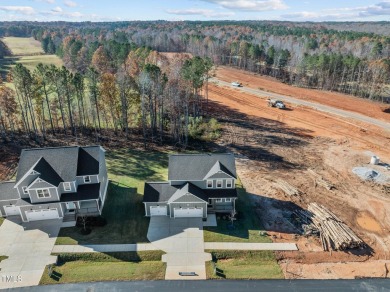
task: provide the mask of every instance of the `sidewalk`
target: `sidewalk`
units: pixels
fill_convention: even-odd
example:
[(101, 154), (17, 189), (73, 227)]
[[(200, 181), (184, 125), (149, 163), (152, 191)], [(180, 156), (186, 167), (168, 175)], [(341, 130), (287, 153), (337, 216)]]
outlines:
[(285, 251), (297, 251), (298, 249), (296, 243), (247, 243), (225, 242), (205, 242), (203, 247), (207, 250), (262, 250)]
[(123, 252), (138, 251), (142, 251), (159, 250), (150, 243), (146, 243), (144, 244), (124, 244), (90, 245), (55, 245), (51, 253), (81, 253), (102, 252)]

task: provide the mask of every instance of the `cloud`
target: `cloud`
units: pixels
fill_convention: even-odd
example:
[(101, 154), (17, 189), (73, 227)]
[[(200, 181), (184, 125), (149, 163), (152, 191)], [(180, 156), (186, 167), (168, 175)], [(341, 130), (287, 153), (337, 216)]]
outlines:
[(36, 14), (36, 12), (33, 7), (27, 6), (0, 6), (0, 10), (4, 11), (9, 12), (17, 13), (25, 15), (31, 15)]
[(39, 2), (45, 2), (49, 4), (54, 4), (55, 2), (55, 0), (34, 0), (32, 1)]
[(388, 1), (383, 1), (373, 5), (356, 7), (348, 7), (333, 9), (325, 9), (318, 12), (314, 12), (304, 11), (293, 13), (281, 15), (281, 17), (286, 19), (307, 20), (319, 20), (342, 19), (358, 19), (363, 17), (386, 16), (390, 16), (390, 0)]
[(216, 12), (212, 10), (191, 8), (191, 9), (174, 10), (168, 9), (170, 10), (166, 10), (167, 13), (177, 15), (195, 15), (202, 16), (210, 18), (212, 17), (215, 18), (220, 18), (232, 16), (236, 13), (232, 12)]
[(249, 12), (269, 11), (272, 10), (280, 10), (287, 9), (288, 7), (283, 0), (267, 0), (263, 1), (257, 0), (197, 0), (201, 1), (219, 5), (224, 8), (232, 10), (239, 10)]
[(65, 0), (64, 3), (66, 6), (71, 7), (75, 7), (79, 5), (75, 2), (70, 0)]
[(50, 11), (57, 13), (59, 13), (63, 12), (63, 9), (61, 7), (58, 6), (54, 8)]

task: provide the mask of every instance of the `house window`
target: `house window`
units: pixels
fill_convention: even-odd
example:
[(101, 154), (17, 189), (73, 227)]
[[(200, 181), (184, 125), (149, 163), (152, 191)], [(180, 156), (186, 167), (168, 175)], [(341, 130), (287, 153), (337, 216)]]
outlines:
[(22, 188), (24, 194), (29, 194), (28, 189), (27, 191), (27, 186), (25, 186), (23, 187)]
[(90, 177), (91, 176), (84, 176), (84, 183), (90, 183), (91, 182)]
[(39, 198), (49, 198), (50, 196), (50, 194), (48, 189), (39, 189), (41, 190), (37, 190), (38, 199)]
[(217, 204), (218, 203), (222, 203), (222, 199), (216, 199)]
[(217, 187), (218, 188), (222, 188), (222, 180), (217, 180), (216, 188)]
[(64, 182), (63, 187), (64, 185), (64, 190), (67, 191), (71, 191), (71, 183), (69, 182)]
[(213, 188), (213, 180), (207, 180), (207, 188)]
[(225, 202), (231, 202), (231, 198), (225, 198)]
[(226, 188), (232, 188), (232, 180), (227, 180), (226, 183)]

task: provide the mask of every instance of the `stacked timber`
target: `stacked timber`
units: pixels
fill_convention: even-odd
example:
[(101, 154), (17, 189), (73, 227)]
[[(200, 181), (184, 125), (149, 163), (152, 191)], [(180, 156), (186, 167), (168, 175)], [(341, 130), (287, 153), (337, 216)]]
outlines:
[(328, 210), (326, 208), (315, 203), (310, 203), (308, 209), (312, 215), (311, 219), (313, 223), (317, 228), (320, 232), (320, 237), (324, 251), (331, 250), (343, 250), (351, 248), (364, 247), (365, 245), (363, 241), (344, 223), (334, 214)]
[(277, 180), (276, 185), (279, 188), (286, 194), (290, 196), (296, 196), (300, 195), (300, 191), (296, 188), (285, 181), (283, 180)]
[(323, 177), (318, 174), (311, 169), (308, 169), (307, 171), (309, 175), (311, 175), (314, 179), (316, 183), (317, 184), (321, 186), (322, 186), (328, 190), (333, 190), (331, 189), (335, 188), (333, 184), (330, 183), (324, 179), (323, 178)]

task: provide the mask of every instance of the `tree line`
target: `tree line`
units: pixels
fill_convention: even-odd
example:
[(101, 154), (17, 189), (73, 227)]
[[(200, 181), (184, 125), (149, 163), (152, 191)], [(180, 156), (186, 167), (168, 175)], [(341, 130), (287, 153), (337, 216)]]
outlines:
[(262, 21), (220, 21), (198, 22), (194, 21), (176, 22), (158, 21), (154, 22), (136, 22), (69, 24), (65, 23), (46, 26), (38, 26), (31, 30), (33, 37), (42, 42), (43, 49), (48, 53), (55, 53), (63, 59), (67, 68), (73, 71), (84, 73), (92, 59), (93, 54), (98, 48), (102, 48), (108, 57), (109, 64), (114, 72), (119, 64), (123, 63), (128, 53), (135, 48), (144, 47), (161, 52), (186, 52), (198, 56), (210, 58), (215, 64), (234, 66), (246, 70), (275, 77), (288, 84), (309, 88), (337, 91), (375, 100), (385, 100), (389, 96), (388, 87), (390, 76), (388, 65), (390, 54), (390, 37), (353, 31), (338, 31), (314, 24), (306, 24)]
[[(111, 134), (123, 136), (127, 138), (134, 132), (142, 134), (145, 146), (149, 141), (160, 143), (170, 141), (181, 147), (187, 147), (191, 138), (202, 138), (202, 135), (214, 130), (219, 131), (214, 120), (208, 121), (201, 118), (206, 113), (202, 105), (205, 97), (206, 85), (212, 66), (211, 60), (204, 58), (179, 55), (169, 58), (147, 48), (132, 48), (122, 64), (113, 62), (103, 47), (99, 46), (83, 70), (69, 70), (64, 66), (60, 68), (53, 65), (39, 64), (32, 72), (21, 64), (17, 64), (7, 76), (7, 81), (13, 83), (14, 89), (4, 85), (0, 86), (0, 132), (3, 140), (12, 139), (17, 132), (25, 132), (37, 141), (46, 140), (48, 135), (56, 135), (60, 132), (66, 135), (95, 134), (97, 139)], [(209, 123), (215, 128), (211, 129), (204, 125)], [(193, 128), (202, 129), (201, 134)]]

